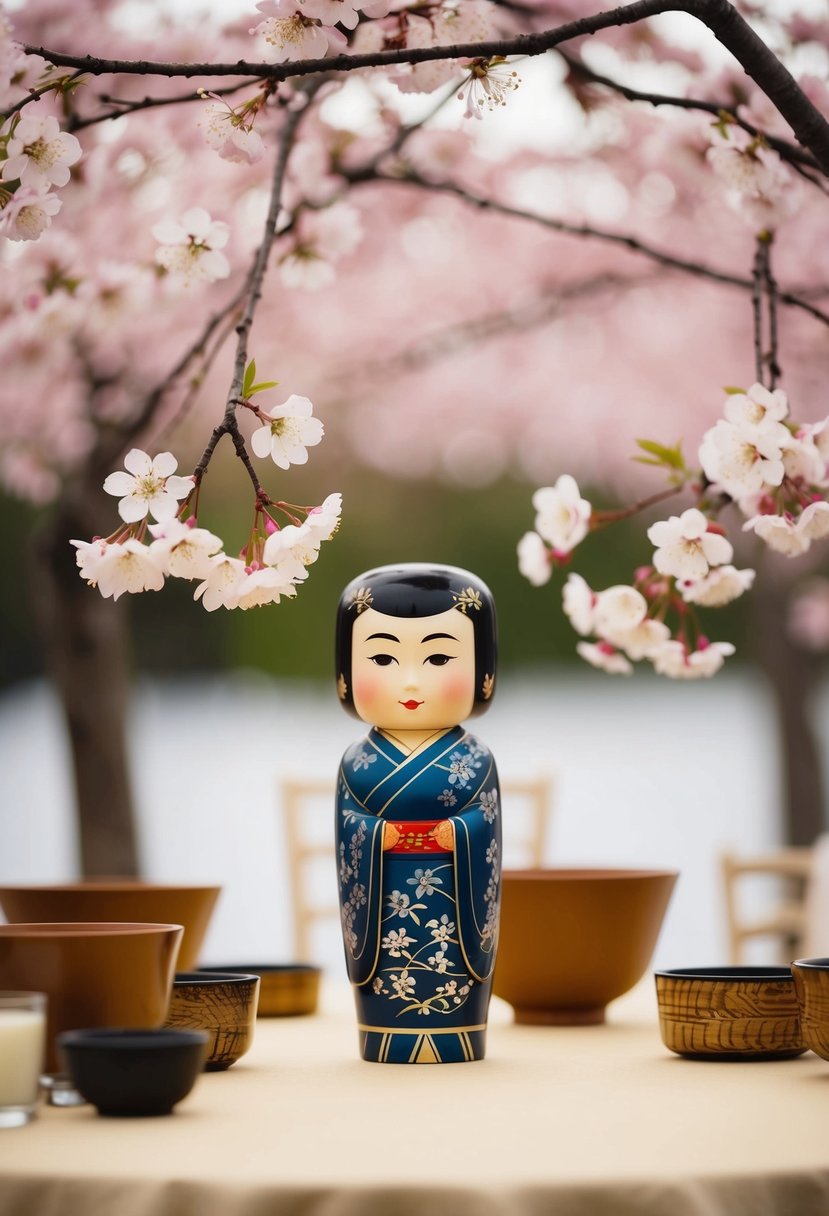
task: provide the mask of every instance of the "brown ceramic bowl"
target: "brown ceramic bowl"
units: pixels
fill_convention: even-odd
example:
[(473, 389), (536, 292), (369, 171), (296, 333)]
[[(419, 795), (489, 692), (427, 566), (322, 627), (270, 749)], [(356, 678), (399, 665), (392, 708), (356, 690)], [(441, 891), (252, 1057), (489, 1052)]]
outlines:
[(829, 958), (797, 959), (791, 966), (799, 1010), (803, 1042), (804, 1046), (829, 1061)]
[(506, 870), (502, 876), (501, 925), (493, 992), (513, 1005), (518, 1023), (561, 1025), (599, 1024), (605, 1020), (605, 1005), (634, 986), (648, 967), (677, 876), (677, 872), (607, 869)]
[(179, 953), (178, 966), (181, 971), (197, 966), (199, 953), (221, 888), (217, 886), (190, 886), (112, 879), (53, 885), (0, 885), (0, 907), (9, 922), (128, 922), (181, 924), (185, 929)]
[(722, 1060), (788, 1058), (802, 1054), (804, 1050), (795, 988), (790, 969), (782, 966), (716, 966), (655, 972), (660, 1029), (664, 1045), (681, 1056)]
[(129, 1026), (138, 1029), (161, 1026), (166, 1014), (179, 946), (183, 932), (181, 925), (167, 924), (97, 922), (93, 923), (45, 923), (0, 925), (0, 989), (38, 990), (47, 994), (47, 1045), (46, 1072), (58, 1072), (59, 1061), (55, 1046), (55, 1034), (69, 1029), (111, 1026)]
[(248, 1051), (253, 1041), (260, 982), (258, 975), (199, 971), (191, 973), (179, 973), (175, 977), (165, 1026), (172, 1028), (202, 1030), (208, 1032), (209, 1040), (205, 1067), (209, 1072), (227, 1069)]
[(260, 986), (257, 1017), (299, 1016), (315, 1013), (318, 1005), (321, 968), (311, 964), (288, 963), (284, 964), (240, 964), (221, 966), (215, 965), (199, 968), (200, 973), (210, 974), (214, 972), (251, 974), (260, 976)]

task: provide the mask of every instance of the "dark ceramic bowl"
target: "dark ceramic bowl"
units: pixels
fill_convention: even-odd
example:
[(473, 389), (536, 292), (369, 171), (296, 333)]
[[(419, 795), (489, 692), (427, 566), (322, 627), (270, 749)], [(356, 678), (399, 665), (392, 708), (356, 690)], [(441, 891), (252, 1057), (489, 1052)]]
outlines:
[(193, 1029), (208, 1032), (209, 1042), (205, 1068), (209, 1071), (224, 1070), (236, 1062), (252, 1046), (260, 983), (259, 975), (253, 974), (207, 972), (192, 972), (175, 974), (169, 1010), (165, 1025), (178, 1029)]
[(168, 1114), (190, 1091), (203, 1068), (209, 1038), (205, 1032), (161, 1029), (127, 1029), (97, 1028), (62, 1032), (58, 1037), (58, 1046), (75, 1089), (104, 1116), (147, 1116)]
[(732, 965), (657, 971), (655, 977), (661, 1036), (666, 1047), (682, 1056), (723, 1060), (790, 1058), (805, 1052), (794, 982), (790, 969), (783, 966)]
[(283, 964), (242, 964), (222, 966), (214, 965), (199, 968), (199, 972), (208, 973), (218, 972), (255, 974), (260, 977), (258, 1016), (263, 1017), (308, 1015), (315, 1012), (318, 1004), (321, 968), (311, 964), (287, 963)]

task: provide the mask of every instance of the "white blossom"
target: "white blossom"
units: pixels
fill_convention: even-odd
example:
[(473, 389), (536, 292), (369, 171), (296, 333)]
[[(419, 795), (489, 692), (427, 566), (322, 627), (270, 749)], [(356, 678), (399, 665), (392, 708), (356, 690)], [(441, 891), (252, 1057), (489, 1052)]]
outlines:
[(157, 558), (165, 575), (187, 579), (207, 579), (211, 572), (211, 558), (223, 548), (221, 539), (205, 529), (197, 527), (192, 520), (184, 522), (174, 518), (162, 524), (150, 525), (149, 530), (155, 538), (149, 549)]
[(709, 521), (703, 513), (695, 508), (690, 508), (678, 516), (671, 516), (668, 520), (655, 523), (648, 530), (647, 535), (655, 547), (653, 564), (660, 573), (682, 579), (698, 579), (706, 576), (710, 567), (729, 562), (733, 555), (733, 548), (724, 536), (708, 531)]
[(808, 505), (802, 512), (797, 521), (797, 530), (810, 541), (824, 539), (829, 533), (829, 503), (820, 499)]
[(187, 497), (194, 488), (192, 477), (173, 476), (178, 461), (170, 452), (160, 453), (153, 459), (141, 449), (132, 449), (123, 460), (127, 472), (119, 471), (111, 474), (104, 480), (103, 487), (108, 494), (120, 497), (118, 508), (119, 514), (125, 522), (136, 522), (142, 519), (149, 513), (159, 522), (166, 522), (174, 517), (178, 509), (178, 501)]
[(718, 607), (726, 605), (739, 597), (752, 586), (755, 576), (755, 571), (751, 569), (739, 570), (729, 563), (710, 570), (707, 576), (698, 580), (682, 580), (678, 586), (684, 600), (689, 603), (695, 603), (705, 607)]
[(316, 542), (327, 541), (336, 533), (339, 527), (342, 508), (342, 494), (337, 491), (328, 495), (320, 506), (312, 507), (308, 513), (305, 524)]
[(108, 546), (106, 541), (100, 538), (91, 542), (73, 539), (69, 543), (76, 547), (76, 563), (83, 578), (92, 586), (96, 586), (100, 569), (106, 554)]
[(585, 636), (593, 632), (593, 612), (597, 597), (581, 575), (571, 571), (563, 588), (563, 609), (574, 629), (580, 634)]
[(264, 565), (254, 562), (246, 567), (235, 588), (232, 606), (244, 610), (270, 603), (279, 603), (283, 596), (292, 597), (296, 595), (296, 583), (307, 576), (307, 570), (293, 562), (289, 568), (284, 562), (277, 566)]
[(772, 514), (760, 514), (747, 521), (743, 526), (743, 531), (752, 531), (773, 550), (791, 557), (799, 556), (809, 550), (811, 539), (799, 529), (791, 517)]
[(531, 531), (526, 533), (518, 542), (517, 551), (519, 572), (534, 586), (540, 586), (546, 584), (551, 577), (552, 569), (549, 550), (538, 533)]
[(761, 427), (769, 423), (779, 423), (789, 416), (789, 408), (786, 394), (781, 390), (770, 390), (757, 381), (744, 393), (729, 393), (725, 400), (724, 413), (726, 420), (737, 426)]
[(228, 609), (236, 607), (236, 589), (245, 573), (245, 563), (240, 559), (231, 557), (222, 552), (211, 557), (209, 562), (210, 570), (204, 581), (194, 590), (194, 601), (201, 598), (204, 608), (208, 611), (213, 611), (223, 606)]
[(465, 117), (478, 119), (482, 119), (484, 108), (490, 111), (506, 106), (508, 95), (520, 87), (521, 79), (516, 71), (507, 63), (479, 59), (472, 62), (468, 76), (461, 86), (457, 94), (459, 100), (466, 100)]
[(148, 590), (160, 590), (164, 583), (164, 575), (157, 559), (146, 545), (133, 538), (128, 538), (124, 542), (108, 544), (101, 560), (96, 566), (97, 585), (102, 597), (116, 600), (125, 592), (136, 593)]
[(632, 586), (624, 585), (615, 585), (597, 594), (593, 611), (593, 631), (609, 640), (613, 640), (612, 634), (631, 630), (641, 623), (647, 614), (648, 606), (644, 596)]
[(81, 157), (81, 145), (74, 135), (61, 131), (57, 119), (52, 116), (43, 117), (24, 115), (20, 120), (6, 146), (7, 158), (2, 164), (0, 176), (4, 182), (19, 180), (23, 186), (28, 186), (36, 190), (45, 191), (51, 186), (65, 186), (70, 177), (69, 167)]
[(260, 135), (253, 127), (251, 118), (246, 118), (244, 114), (235, 110), (220, 98), (207, 104), (201, 125), (204, 131), (205, 142), (224, 159), (235, 163), (252, 164), (259, 160), (264, 152), (264, 144)]
[(592, 508), (590, 503), (581, 497), (578, 485), (572, 476), (563, 473), (553, 487), (543, 487), (535, 492), (532, 501), (536, 510), (535, 529), (553, 548), (557, 554), (566, 554), (573, 550), (588, 533)]
[(602, 641), (598, 643), (578, 642), (576, 649), (578, 654), (593, 666), (611, 674), (631, 675), (633, 669), (629, 661), (612, 646), (607, 642)]
[(220, 251), (227, 243), (229, 236), (228, 225), (220, 221), (215, 221), (203, 207), (194, 207), (183, 214), (179, 222), (168, 220), (162, 221), (153, 226), (152, 234), (161, 243), (155, 254), (155, 261), (186, 286), (196, 282), (212, 282), (229, 277), (230, 267), (226, 257)]
[(317, 21), (308, 19), (308, 15), (299, 11), (292, 3), (282, 3), (278, 0), (263, 0), (256, 7), (267, 17), (249, 32), (261, 35), (269, 49), (266, 54), (269, 61), (279, 63), (304, 59), (324, 58), (328, 53), (330, 41), (338, 50), (343, 36), (332, 28), (326, 28)]
[(625, 652), (628, 657), (635, 661), (650, 657), (662, 644), (670, 638), (670, 630), (665, 623), (647, 617), (631, 629), (614, 631), (605, 635), (606, 640), (612, 643)]
[(798, 183), (777, 152), (767, 146), (763, 141), (733, 124), (729, 124), (723, 133), (714, 128), (716, 145), (708, 150), (707, 159), (713, 170), (727, 187), (726, 199), (731, 207), (740, 214), (758, 231), (773, 229), (796, 210), (800, 203), (801, 191)]
[(739, 425), (721, 419), (704, 434), (699, 450), (700, 463), (709, 481), (719, 486), (735, 500), (760, 492), (767, 486), (772, 487), (779, 486), (784, 478), (783, 450), (791, 444), (791, 435), (781, 423), (769, 422), (762, 427)]
[(313, 406), (308, 398), (292, 394), (285, 402), (272, 408), (268, 415), (270, 422), (253, 432), (251, 446), (255, 454), (261, 458), (271, 457), (279, 468), (288, 469), (291, 464), (305, 464), (308, 459), (307, 447), (314, 446), (320, 442), (323, 436), (323, 423), (312, 415)]
[(650, 657), (657, 673), (673, 678), (687, 679), (704, 678), (712, 676), (721, 668), (725, 658), (734, 653), (734, 646), (729, 643), (698, 643), (698, 649), (691, 653), (680, 640), (671, 640), (666, 642)]

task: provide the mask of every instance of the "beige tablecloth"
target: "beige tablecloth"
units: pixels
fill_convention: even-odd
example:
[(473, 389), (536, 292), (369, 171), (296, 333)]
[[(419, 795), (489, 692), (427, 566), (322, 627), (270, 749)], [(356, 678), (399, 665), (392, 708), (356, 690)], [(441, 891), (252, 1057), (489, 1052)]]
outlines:
[(608, 1026), (579, 1028), (515, 1027), (508, 1006), (493, 1001), (487, 1060), (476, 1064), (387, 1067), (360, 1061), (348, 990), (329, 990), (319, 1017), (259, 1021), (253, 1050), (226, 1073), (206, 1074), (172, 1116), (141, 1120), (101, 1119), (90, 1108), (46, 1109), (30, 1127), (0, 1132), (0, 1216), (364, 1216), (731, 1216), (824, 1216), (829, 1210), (829, 1065), (811, 1054), (787, 1062), (723, 1064), (690, 1061), (671, 1056), (660, 1043), (650, 985), (611, 1007)]

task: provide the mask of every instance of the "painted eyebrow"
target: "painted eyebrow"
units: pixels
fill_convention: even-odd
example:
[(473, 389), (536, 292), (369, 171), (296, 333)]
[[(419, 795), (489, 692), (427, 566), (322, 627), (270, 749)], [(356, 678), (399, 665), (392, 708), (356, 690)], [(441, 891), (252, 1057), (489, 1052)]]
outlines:
[(447, 633), (433, 633), (423, 638), (421, 644), (424, 644), (431, 641), (439, 639), (448, 639), (458, 642), (457, 638)]
[(376, 639), (384, 639), (399, 643), (400, 639), (394, 635), (387, 633), (379, 632), (371, 635), (366, 639), (368, 641)]

